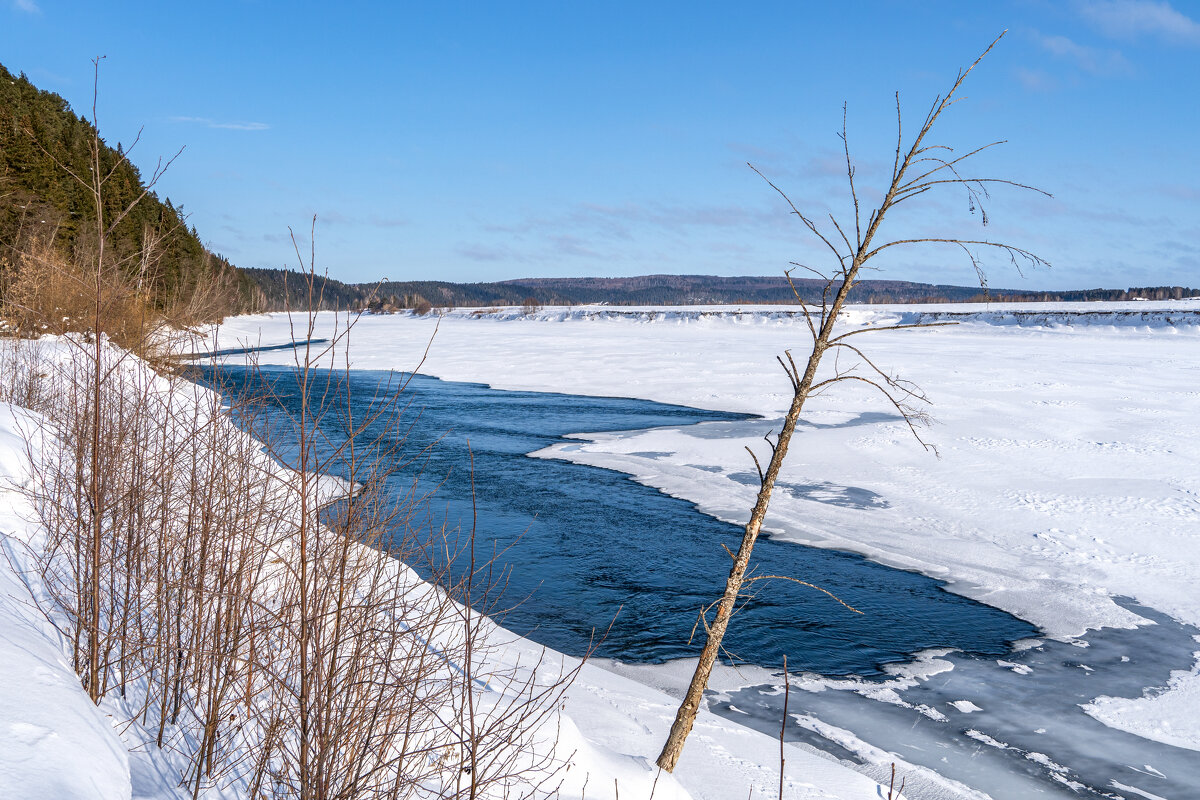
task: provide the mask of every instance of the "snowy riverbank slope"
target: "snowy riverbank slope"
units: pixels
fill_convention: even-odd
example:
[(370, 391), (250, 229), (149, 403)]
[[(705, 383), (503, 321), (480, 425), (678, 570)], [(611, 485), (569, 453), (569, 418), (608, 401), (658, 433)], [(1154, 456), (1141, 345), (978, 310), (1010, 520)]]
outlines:
[(116, 800), (131, 796), (127, 748), (123, 745), (108, 716), (90, 702), (73, 671), (64, 647), (27, 588), (24, 574), (29, 568), (24, 545), (38, 541), (39, 531), (27, 521), (33, 517), (29, 502), (15, 489), (29, 480), (29, 461), (24, 433), (43, 424), (36, 415), (0, 402), (0, 797), (90, 798)]
[[(1135, 626), (1143, 620), (1113, 601), (1123, 595), (1195, 626), (1200, 619), (1200, 465), (1200, 303), (1159, 303), (856, 307), (847, 317), (857, 327), (955, 317), (957, 326), (881, 333), (857, 338), (880, 367), (919, 384), (932, 399), (936, 425), (924, 434), (942, 456), (924, 452), (891, 409), (867, 391), (838, 390), (811, 401), (768, 524), (775, 534), (809, 544), (853, 550), (885, 563), (949, 580), (952, 589), (1030, 620), (1051, 636), (1068, 639), (1100, 626)], [(753, 469), (742, 447), (758, 445), (786, 409), (790, 387), (774, 358), (789, 347), (802, 354), (808, 335), (801, 317), (782, 308), (638, 309), (589, 307), (537, 312), (456, 310), (439, 318), (402, 315), (363, 318), (354, 330), (351, 356), (355, 368), (412, 370), (433, 338), (422, 372), (451, 380), (480, 381), (498, 388), (625, 396), (763, 415), (760, 423), (581, 437), (549, 454), (620, 470), (725, 519), (744, 521), (753, 492), (740, 477)], [(1107, 723), (1152, 738), (1200, 749), (1200, 710), (1196, 671), (1181, 664), (1170, 691), (1156, 700), (1098, 701), (1091, 711)], [(289, 339), (285, 316), (233, 318), (218, 333), (215, 346), (278, 344)], [(837, 500), (862, 489), (884, 499), (867, 509)], [(286, 351), (258, 354), (261, 362), (287, 364), (292, 355)]]
[[(30, 480), (31, 461), (62, 459), (53, 440), (40, 437), (46, 422), (23, 409), (0, 402), (0, 602), (0, 797), (89, 798), (169, 798), (191, 796), (176, 785), (180, 767), (169, 752), (156, 749), (138, 725), (115, 724), (114, 717), (128, 719), (125, 709), (106, 700), (98, 709), (88, 700), (72, 670), (60, 634), (45, 620), (49, 607), (32, 555), (42, 535), (23, 489)], [(675, 702), (663, 693), (587, 664), (569, 693), (567, 709), (559, 723), (557, 752), (572, 765), (561, 776), (561, 798), (647, 797), (697, 799), (770, 794), (778, 781), (778, 745), (772, 739), (706, 713), (701, 715), (676, 777), (655, 775), (653, 759), (674, 713)], [(807, 800), (847, 800), (879, 796), (877, 783), (835, 762), (788, 745), (787, 796)], [(490, 657), (505, 665), (540, 663), (551, 676), (576, 662), (495, 629), (490, 636), (498, 646)], [(202, 793), (206, 797), (237, 798), (237, 789)], [(42, 356), (54, 358), (55, 343), (46, 341)], [(31, 434), (39, 447), (27, 447)]]

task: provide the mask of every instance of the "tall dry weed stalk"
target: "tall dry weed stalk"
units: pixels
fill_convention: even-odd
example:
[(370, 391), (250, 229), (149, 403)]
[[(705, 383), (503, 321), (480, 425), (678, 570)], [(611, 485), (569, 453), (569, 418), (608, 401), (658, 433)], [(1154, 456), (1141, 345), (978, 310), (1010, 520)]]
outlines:
[[(147, 230), (141, 253), (116, 253), (109, 235), (171, 164), (159, 162), (139, 199), (104, 216), (106, 187), (98, 131), (91, 142), (92, 170), (74, 178), (90, 191), (94, 202), (92, 229), (71, 254), (55, 248), (52, 237), (29, 239), (6, 256), (3, 316), (9, 332), (31, 337), (56, 333), (57, 341), (0, 340), (0, 400), (20, 403), (39, 413), (45, 425), (25, 431), (33, 475), (26, 489), (43, 535), (31, 556), (48, 617), (61, 634), (86, 693), (111, 710), (128, 736), (166, 750), (194, 799), (213, 786), (230, 786), (251, 799), (532, 797), (550, 793), (559, 764), (554, 722), (572, 671), (500, 657), (497, 628), (484, 616), (497, 597), (489, 564), (475, 562), (472, 530), (459, 547), (419, 493), (397, 498), (383, 491), (388, 473), (399, 462), (402, 386), (383, 386), (365, 418), (329, 356), (346, 351), (353, 318), (346, 318), (325, 348), (301, 347), (290, 376), (302, 400), (292, 417), (297, 445), (284, 448), (250, 437), (260, 406), (239, 393), (210, 391), (171, 373), (156, 374), (177, 339), (166, 330), (213, 316), (233, 290), (226, 276), (165, 304), (147, 295), (167, 231)], [(310, 341), (321, 302), (312, 260), (306, 270), (307, 304), (295, 319)], [(432, 565), (424, 581), (406, 563)], [(465, 572), (450, 569), (458, 558), (471, 559)], [(383, 436), (366, 433), (383, 420)]]
[[(471, 531), (457, 541), (417, 490), (399, 499), (385, 490), (393, 465), (414, 461), (403, 452), (403, 385), (382, 385), (368, 403), (353, 395), (345, 369), (332, 370), (331, 352), (345, 350), (353, 320), (345, 321), (325, 349), (299, 348), (296, 365), (276, 382), (260, 381), (266, 398), (210, 391), (174, 375), (160, 375), (101, 335), (75, 334), (0, 348), (0, 373), (32, 376), (3, 399), (28, 403), (47, 424), (27, 433), (35, 471), (28, 492), (45, 537), (35, 557), (54, 621), (67, 644), (82, 684), (96, 701), (118, 710), (132, 735), (170, 752), (193, 798), (216, 786), (236, 786), (250, 798), (524, 797), (550, 794), (561, 757), (555, 750), (557, 709), (573, 671), (503, 659), (496, 643), (500, 632), (484, 614), (496, 607), (495, 566), (475, 557)], [(282, 402), (282, 382), (290, 382), (292, 434), (276, 440), (258, 420), (264, 401)], [(311, 340), (317, 317), (303, 313), (297, 335)], [(407, 565), (424, 565), (427, 581)], [(262, 442), (245, 430), (263, 431)]]

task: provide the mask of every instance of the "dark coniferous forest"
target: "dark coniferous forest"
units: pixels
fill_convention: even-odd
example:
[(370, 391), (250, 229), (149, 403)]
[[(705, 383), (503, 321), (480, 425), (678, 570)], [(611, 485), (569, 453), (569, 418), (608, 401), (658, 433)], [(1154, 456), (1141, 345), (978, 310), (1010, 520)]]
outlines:
[[(78, 179), (89, 180), (95, 130), (90, 122), (76, 114), (60, 95), (38, 89), (23, 75), (13, 75), (0, 64), (0, 287), (7, 283), (17, 262), (13, 255), (32, 240), (48, 241), (62, 253), (74, 253), (94, 236), (95, 202), (90, 189)], [(233, 269), (227, 260), (206, 250), (196, 230), (188, 226), (183, 206), (150, 192), (116, 226), (107, 239), (114, 260), (135, 268), (145, 260), (131, 256), (153, 247), (156, 267), (146, 278), (151, 294), (165, 301), (220, 273), (227, 273), (240, 290), (237, 305), (247, 306), (255, 293), (253, 285)], [(102, 144), (99, 155), (101, 174), (113, 173), (104, 186), (104, 215), (111, 220), (144, 192), (144, 180), (137, 167), (122, 157), (125, 145), (119, 142), (114, 145)]]
[[(531, 278), (488, 283), (456, 283), (441, 281), (386, 282), (375, 284), (347, 284), (328, 278), (319, 281), (322, 287), (321, 308), (366, 308), (385, 312), (405, 309), (426, 310), (430, 308), (594, 304), (629, 305), (796, 304), (796, 296), (784, 275), (724, 277), (693, 275), (649, 275), (617, 278)], [(1070, 302), (1104, 300), (1115, 301), (1136, 299), (1163, 300), (1200, 296), (1200, 290), (1181, 287), (1039, 291), (982, 288), (978, 286), (937, 285), (903, 281), (869, 280), (858, 283), (849, 296), (853, 303)], [(287, 301), (295, 307), (299, 300), (300, 275), (282, 270), (247, 269), (247, 273), (261, 289), (268, 309), (282, 309)], [(823, 281), (795, 279), (795, 289), (806, 303), (820, 303)]]

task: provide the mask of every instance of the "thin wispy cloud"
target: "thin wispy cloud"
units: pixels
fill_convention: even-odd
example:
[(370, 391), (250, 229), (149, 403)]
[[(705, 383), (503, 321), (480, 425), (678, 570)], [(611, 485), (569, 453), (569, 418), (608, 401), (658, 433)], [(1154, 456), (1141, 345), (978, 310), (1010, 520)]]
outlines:
[(1132, 71), (1131, 65), (1119, 51), (1094, 48), (1079, 44), (1064, 36), (1057, 35), (1053, 36), (1038, 36), (1038, 42), (1042, 48), (1053, 55), (1071, 61), (1083, 71), (1098, 76), (1109, 76), (1127, 74)]
[(174, 116), (169, 119), (173, 122), (202, 125), (206, 128), (244, 131), (261, 131), (270, 129), (270, 125), (261, 122), (219, 121), (208, 118), (187, 116)]
[(41, 9), (34, 0), (12, 0), (12, 4), (13, 8), (24, 13), (35, 14), (41, 13)]
[(326, 211), (317, 215), (318, 223), (328, 225), (365, 225), (380, 228), (396, 228), (408, 225), (408, 220), (400, 217), (385, 217), (373, 215), (363, 217), (355, 216), (336, 211)]
[[(727, 147), (744, 161), (760, 171), (773, 182), (784, 181), (788, 179), (846, 179), (847, 169), (843, 150), (801, 141), (791, 150), (767, 149), (738, 142), (727, 143)], [(861, 171), (882, 170), (885, 166), (890, 171), (891, 161), (865, 160), (854, 157), (856, 169)]]
[(395, 228), (408, 226), (409, 222), (407, 219), (399, 217), (385, 217), (373, 216), (368, 218), (367, 223), (375, 227), (384, 228)]
[(337, 211), (325, 211), (316, 215), (318, 223), (322, 225), (330, 225), (334, 226), (347, 224), (352, 222), (353, 220), (342, 213)]
[(631, 202), (612, 204), (585, 202), (576, 204), (553, 216), (530, 216), (503, 223), (480, 224), (480, 230), (488, 234), (485, 240), (462, 243), (455, 251), (458, 256), (478, 263), (518, 263), (535, 265), (602, 264), (607, 268), (622, 260), (645, 264), (668, 265), (679, 261), (680, 248), (675, 244), (661, 250), (655, 247), (664, 235), (679, 243), (705, 240), (705, 252), (726, 257), (743, 257), (750, 251), (738, 241), (749, 232), (769, 231), (789, 242), (802, 232), (782, 207), (772, 203), (749, 207), (742, 205), (721, 206)]
[(509, 247), (498, 247), (477, 243), (471, 243), (457, 248), (455, 252), (462, 257), (475, 261), (486, 262), (496, 262), (510, 260), (524, 261), (525, 259), (516, 255)]
[(594, 258), (601, 258), (601, 253), (589, 246), (589, 239), (569, 234), (556, 234), (545, 237), (556, 254), (567, 256)]
[(1200, 189), (1194, 186), (1186, 184), (1168, 184), (1157, 188), (1160, 193), (1170, 198), (1178, 200), (1183, 200), (1195, 202), (1200, 200)]
[(1115, 38), (1134, 38), (1140, 36), (1150, 36), (1170, 43), (1193, 45), (1200, 45), (1200, 24), (1164, 0), (1093, 0), (1077, 3), (1081, 16), (1102, 32)]
[(1015, 75), (1022, 85), (1026, 88), (1033, 91), (1052, 91), (1058, 87), (1058, 82), (1050, 75), (1044, 71), (1029, 69), (1024, 67), (1020, 67), (1015, 70)]

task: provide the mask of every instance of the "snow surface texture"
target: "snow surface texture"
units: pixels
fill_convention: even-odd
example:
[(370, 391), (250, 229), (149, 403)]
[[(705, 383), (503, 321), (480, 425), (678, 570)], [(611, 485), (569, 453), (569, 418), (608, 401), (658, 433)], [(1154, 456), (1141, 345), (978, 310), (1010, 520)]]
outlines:
[(37, 545), (38, 532), (27, 523), (34, 512), (17, 490), (29, 480), (29, 461), (24, 434), (38, 429), (42, 421), (25, 411), (0, 402), (0, 798), (96, 798), (100, 800), (119, 800), (130, 797), (130, 772), (126, 750), (108, 718), (84, 693), (57, 635), (36, 604), (26, 583), (27, 544)]
[[(191, 796), (176, 785), (180, 767), (168, 752), (154, 748), (138, 725), (114, 727), (113, 716), (128, 719), (127, 709), (107, 700), (98, 708), (88, 700), (64, 655), (64, 642), (44, 616), (50, 606), (32, 563), (42, 535), (21, 489), (29, 480), (31, 460), (62, 458), (41, 419), (22, 409), (0, 402), (0, 614), (0, 797), (77, 798), (170, 798)], [(570, 765), (561, 776), (561, 798), (658, 798), (679, 800), (772, 794), (778, 782), (778, 744), (773, 739), (705, 712), (699, 718), (676, 776), (658, 774), (652, 763), (675, 713), (676, 701), (662, 692), (588, 664), (573, 684), (553, 747)], [(823, 756), (788, 745), (786, 794), (800, 800), (840, 800), (881, 796), (878, 783)], [(549, 681), (578, 662), (492, 627), (489, 654), (499, 670), (538, 662)], [(172, 402), (188, 403), (199, 390), (193, 387), (172, 397)], [(205, 797), (235, 798), (237, 791), (211, 791)], [(55, 356), (55, 342), (46, 341), (44, 356)]]
[[(916, 570), (951, 583), (949, 588), (1029, 620), (1054, 638), (1069, 640), (1092, 628), (1137, 626), (1145, 621), (1112, 600), (1123, 595), (1195, 626), (1200, 617), (1200, 425), (1200, 302), (867, 307), (848, 308), (847, 325), (864, 327), (952, 319), (960, 325), (857, 337), (880, 368), (921, 385), (933, 401), (934, 427), (922, 435), (940, 450), (940, 459), (922, 449), (892, 408), (868, 390), (848, 386), (809, 401), (767, 523), (772, 534), (812, 545), (853, 550), (887, 565)], [(355, 368), (413, 370), (433, 340), (420, 372), (450, 380), (479, 381), (499, 388), (632, 397), (762, 415), (761, 421), (587, 436), (540, 454), (620, 470), (731, 522), (745, 522), (755, 489), (730, 477), (753, 469), (743, 447), (762, 447), (761, 435), (777, 428), (790, 399), (790, 385), (774, 359), (789, 347), (804, 355), (809, 334), (800, 315), (774, 307), (670, 309), (587, 307), (525, 313), (516, 309), (363, 317), (352, 333), (351, 358)], [(1089, 711), (1108, 725), (1200, 750), (1200, 675), (1192, 669), (1139, 700), (1098, 700)], [(290, 338), (285, 314), (230, 319), (209, 344), (213, 348), (281, 344)], [(887, 501), (866, 506), (836, 500), (865, 490)], [(263, 364), (289, 364), (288, 350), (257, 354)], [(334, 320), (325, 314), (316, 336)]]
[(1166, 690), (1150, 690), (1144, 698), (1135, 699), (1100, 697), (1093, 703), (1083, 707), (1086, 712), (1107, 725), (1178, 747), (1200, 750), (1200, 652), (1196, 652), (1198, 663), (1190, 672), (1174, 671)]

